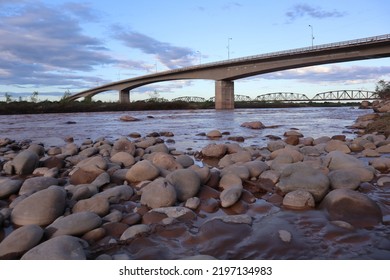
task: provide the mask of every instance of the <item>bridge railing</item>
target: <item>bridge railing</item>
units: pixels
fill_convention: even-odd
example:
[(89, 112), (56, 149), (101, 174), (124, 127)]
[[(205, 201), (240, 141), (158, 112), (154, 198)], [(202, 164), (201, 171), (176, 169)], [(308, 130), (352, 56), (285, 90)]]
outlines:
[(351, 40), (332, 43), (317, 45), (310, 47), (306, 47), (287, 50), (268, 53), (250, 56), (243, 57), (232, 59), (215, 62), (200, 64), (202, 65), (194, 65), (186, 67), (164, 71), (166, 73), (172, 73), (185, 71), (194, 69), (199, 68), (216, 66), (221, 65), (228, 63), (247, 61), (261, 59), (269, 58), (284, 55), (289, 55), (306, 52), (323, 50), (332, 48), (355, 45), (359, 45), (367, 43), (371, 43), (376, 42), (390, 40), (390, 33), (382, 35), (364, 38)]

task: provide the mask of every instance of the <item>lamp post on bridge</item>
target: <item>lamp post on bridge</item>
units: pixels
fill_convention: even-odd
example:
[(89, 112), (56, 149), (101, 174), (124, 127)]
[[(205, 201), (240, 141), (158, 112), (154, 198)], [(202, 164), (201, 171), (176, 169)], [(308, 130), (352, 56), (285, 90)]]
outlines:
[(230, 42), (232, 39), (233, 38), (228, 38), (228, 43), (227, 47), (228, 53), (228, 61), (230, 58)]
[(315, 38), (313, 32), (313, 26), (311, 25), (308, 26), (311, 28), (311, 44), (313, 49), (313, 44), (314, 46), (313, 42)]

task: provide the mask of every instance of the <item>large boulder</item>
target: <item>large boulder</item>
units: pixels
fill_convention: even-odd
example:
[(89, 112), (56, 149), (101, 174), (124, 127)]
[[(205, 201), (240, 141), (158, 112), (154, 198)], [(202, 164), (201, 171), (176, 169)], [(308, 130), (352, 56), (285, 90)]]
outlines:
[(12, 164), (14, 171), (14, 173), (18, 175), (23, 175), (32, 174), (32, 173), (37, 166), (38, 168), (39, 160), (39, 156), (34, 152), (30, 150), (25, 150), (16, 155), (16, 157), (12, 160)]
[(115, 141), (111, 150), (111, 156), (119, 152), (126, 152), (134, 156), (135, 154), (136, 149), (136, 145), (128, 139), (126, 137), (122, 137)]
[(72, 236), (66, 235), (63, 235), (50, 239), (44, 242), (33, 248), (24, 254), (21, 259), (24, 260), (86, 260), (86, 250), (88, 247), (88, 243), (82, 239)]
[(380, 207), (369, 197), (359, 192), (348, 189), (337, 189), (328, 193), (320, 205), (320, 208), (327, 212), (330, 220), (341, 220), (358, 227), (372, 227), (382, 222), (382, 213)]
[(172, 155), (162, 152), (156, 152), (151, 154), (150, 158), (148, 158), (154, 165), (162, 169), (173, 171), (182, 168), (182, 167), (175, 159)]
[(108, 163), (102, 156), (98, 155), (88, 158), (84, 159), (77, 164), (75, 169), (70, 172), (70, 182), (75, 185), (82, 184), (88, 184), (92, 182), (101, 174), (105, 172), (108, 167)]
[(92, 212), (77, 212), (79, 213), (74, 213), (70, 215), (58, 218), (53, 223), (46, 227), (45, 231), (47, 236), (51, 238), (62, 235), (69, 235), (80, 236), (100, 226), (103, 220), (96, 214)]
[(283, 201), (282, 203), (284, 207), (294, 209), (303, 209), (314, 208), (315, 206), (315, 202), (314, 198), (311, 193), (305, 190), (299, 189), (288, 193), (284, 196)]
[(284, 193), (288, 193), (300, 189), (305, 190), (311, 193), (316, 201), (320, 201), (325, 196), (329, 189), (330, 183), (328, 177), (319, 170), (314, 168), (310, 165), (306, 163), (302, 162), (298, 162), (286, 166), (281, 173), (279, 181), (276, 186), (280, 190)]
[(31, 194), (38, 191), (45, 189), (53, 185), (57, 185), (58, 183), (58, 179), (50, 177), (33, 177), (25, 180), (22, 185), (19, 192), (19, 195), (27, 194)]
[(25, 225), (15, 230), (8, 235), (4, 240), (0, 242), (0, 259), (16, 259), (22, 256), (26, 252), (38, 244), (42, 238), (44, 233), (43, 229), (37, 225)]
[(199, 175), (194, 171), (190, 169), (179, 169), (174, 171), (167, 175), (166, 180), (175, 188), (178, 201), (185, 201), (190, 198), (196, 195), (200, 189), (201, 183)]
[(66, 191), (62, 188), (58, 186), (52, 186), (47, 189), (42, 190), (35, 193), (31, 195), (19, 202), (11, 212), (11, 220), (13, 224), (20, 225), (27, 225), (34, 224), (42, 226), (45, 226), (51, 223), (57, 218), (63, 214), (65, 209), (66, 203)]
[(354, 190), (358, 188), (361, 181), (359, 176), (357, 176), (356, 172), (350, 169), (346, 169), (346, 170), (341, 169), (339, 170), (334, 170), (329, 173), (328, 176), (330, 180), (331, 188), (334, 189), (345, 188)]

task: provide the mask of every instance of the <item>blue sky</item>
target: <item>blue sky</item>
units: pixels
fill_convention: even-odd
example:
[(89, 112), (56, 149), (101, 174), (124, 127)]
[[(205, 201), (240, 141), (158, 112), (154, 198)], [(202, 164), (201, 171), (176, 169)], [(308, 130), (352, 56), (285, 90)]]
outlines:
[[(315, 45), (375, 36), (390, 33), (390, 2), (386, 0), (289, 1), (285, 0), (268, 1), (254, 0), (231, 1), (227, 0), (141, 0), (81, 1), (77, 2), (54, 0), (31, 1), (23, 0), (0, 0), (0, 100), (4, 100), (7, 92), (14, 99), (27, 98), (35, 91), (39, 91), (39, 99), (58, 100), (67, 91), (73, 93), (107, 83), (180, 67), (246, 56), (310, 46), (312, 42), (311, 35), (313, 31)], [(235, 93), (255, 97), (261, 94), (284, 91), (289, 92), (304, 93), (310, 96), (329, 90), (350, 89), (374, 90), (376, 82), (381, 79), (390, 80), (390, 58), (377, 59), (325, 65), (282, 71), (235, 81)], [(190, 95), (208, 98), (214, 96), (214, 81), (188, 80), (153, 84), (131, 91), (131, 100), (147, 99), (155, 92), (167, 99)], [(118, 97), (116, 91), (97, 95), (94, 99), (117, 101)]]

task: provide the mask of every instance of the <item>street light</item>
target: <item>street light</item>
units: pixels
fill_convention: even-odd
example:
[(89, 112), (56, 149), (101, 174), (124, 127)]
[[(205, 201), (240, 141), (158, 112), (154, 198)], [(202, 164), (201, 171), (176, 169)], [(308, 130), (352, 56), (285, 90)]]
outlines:
[(230, 40), (232, 40), (232, 38), (228, 38), (228, 43), (227, 47), (228, 53), (228, 61), (230, 58)]
[(201, 53), (202, 52), (198, 51), (195, 53), (199, 54), (199, 64), (201, 64)]
[(312, 48), (313, 46), (313, 42), (315, 38), (313, 34), (313, 26), (311, 25), (308, 26), (311, 28), (311, 36)]

